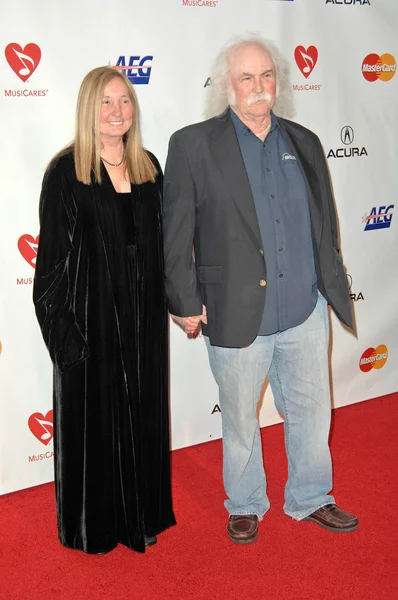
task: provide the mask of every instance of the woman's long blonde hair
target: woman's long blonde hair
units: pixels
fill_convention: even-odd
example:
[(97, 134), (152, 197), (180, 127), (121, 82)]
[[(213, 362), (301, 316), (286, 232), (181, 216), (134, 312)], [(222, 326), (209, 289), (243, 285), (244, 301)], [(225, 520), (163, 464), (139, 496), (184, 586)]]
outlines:
[(95, 182), (101, 183), (101, 161), (100, 114), (104, 91), (109, 82), (114, 78), (120, 78), (126, 85), (133, 108), (132, 125), (124, 136), (124, 142), (126, 162), (126, 170), (131, 182), (135, 184), (139, 184), (149, 181), (154, 181), (157, 171), (148, 154), (142, 146), (139, 121), (140, 121), (138, 101), (132, 85), (126, 76), (110, 67), (98, 67), (89, 72), (83, 80), (79, 92), (76, 110), (76, 122), (74, 147), (74, 156), (77, 179), (85, 184), (90, 184), (93, 173)]

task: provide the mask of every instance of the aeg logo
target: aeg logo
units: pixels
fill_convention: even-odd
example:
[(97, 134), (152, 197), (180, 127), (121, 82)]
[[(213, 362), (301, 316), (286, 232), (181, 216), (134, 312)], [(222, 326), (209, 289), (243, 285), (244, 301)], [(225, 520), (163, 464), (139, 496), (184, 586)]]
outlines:
[(141, 58), (138, 54), (137, 56), (130, 56), (126, 65), (126, 56), (119, 56), (116, 65), (111, 68), (117, 70), (121, 70), (123, 74), (127, 76), (130, 82), (134, 85), (142, 84), (145, 85), (149, 84), (151, 74), (153, 55), (147, 55)]
[(362, 64), (362, 74), (366, 80), (372, 82), (378, 79), (382, 81), (388, 81), (394, 77), (396, 70), (396, 62), (394, 56), (387, 53), (380, 56), (376, 54), (370, 54), (365, 57)]
[(18, 43), (9, 43), (5, 49), (5, 54), (8, 64), (19, 78), (24, 82), (26, 82), (36, 69), (41, 59), (41, 50), (35, 43), (29, 43), (23, 49)]
[(368, 372), (374, 369), (380, 370), (386, 364), (388, 357), (388, 351), (387, 347), (383, 343), (375, 348), (369, 348), (363, 353), (359, 362), (359, 368), (364, 372)]
[(390, 205), (386, 206), (374, 207), (371, 210), (369, 215), (365, 214), (362, 218), (362, 222), (366, 223), (364, 231), (369, 231), (369, 230), (389, 228), (391, 225), (394, 205)]

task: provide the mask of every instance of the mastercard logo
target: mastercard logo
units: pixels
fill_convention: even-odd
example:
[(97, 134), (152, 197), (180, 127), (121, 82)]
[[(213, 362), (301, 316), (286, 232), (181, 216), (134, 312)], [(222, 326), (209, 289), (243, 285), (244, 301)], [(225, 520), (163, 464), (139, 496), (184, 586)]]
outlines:
[(388, 357), (388, 350), (384, 343), (375, 348), (369, 348), (363, 353), (359, 362), (359, 366), (362, 372), (368, 372), (374, 369), (381, 369), (386, 364)]
[(380, 56), (376, 54), (369, 54), (364, 60), (362, 64), (362, 73), (365, 79), (372, 82), (378, 79), (382, 81), (388, 81), (394, 77), (396, 70), (396, 59), (390, 54), (387, 53)]

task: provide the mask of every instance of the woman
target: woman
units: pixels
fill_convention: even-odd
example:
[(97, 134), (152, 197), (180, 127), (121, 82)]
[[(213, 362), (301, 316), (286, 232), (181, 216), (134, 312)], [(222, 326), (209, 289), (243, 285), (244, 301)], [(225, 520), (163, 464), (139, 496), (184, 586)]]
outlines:
[(90, 553), (102, 553), (112, 550), (119, 542), (139, 552), (156, 542), (156, 535), (175, 523), (171, 502), (167, 372), (167, 315), (165, 302), (160, 212), (162, 173), (156, 158), (142, 148), (139, 127), (139, 108), (133, 87), (125, 76), (109, 67), (99, 67), (87, 74), (82, 83), (77, 104), (75, 142), (52, 160), (44, 177), (40, 205), (40, 237), (34, 285), (34, 301), (38, 320), (54, 366), (54, 414), (55, 482), (59, 538), (63, 545)]

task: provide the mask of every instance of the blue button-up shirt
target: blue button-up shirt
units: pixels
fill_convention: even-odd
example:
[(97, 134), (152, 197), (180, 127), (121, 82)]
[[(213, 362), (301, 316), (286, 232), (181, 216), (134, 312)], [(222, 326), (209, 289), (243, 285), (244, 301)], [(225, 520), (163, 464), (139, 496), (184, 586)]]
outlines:
[(231, 115), (249, 180), (258, 218), (267, 270), (266, 300), (259, 335), (267, 335), (282, 331), (303, 323), (314, 309), (317, 299), (317, 280), (312, 243), (311, 226), (307, 191), (300, 165), (291, 147), (287, 136), (275, 115), (271, 112), (271, 128), (263, 143), (231, 110)]

